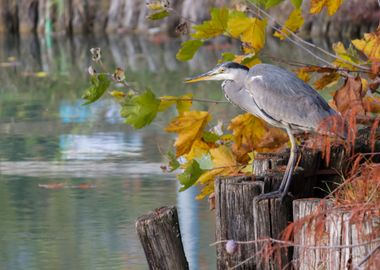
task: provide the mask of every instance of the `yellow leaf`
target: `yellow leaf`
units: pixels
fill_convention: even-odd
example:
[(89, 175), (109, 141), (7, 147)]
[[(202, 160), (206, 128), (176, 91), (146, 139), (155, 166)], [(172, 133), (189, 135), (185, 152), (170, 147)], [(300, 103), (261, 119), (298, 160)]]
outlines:
[(235, 57), (232, 61), (246, 66), (250, 68), (256, 65), (261, 63), (261, 60), (253, 54), (254, 55), (250, 54), (246, 55), (235, 55)]
[(183, 96), (182, 97), (181, 95), (180, 100), (177, 101), (177, 110), (179, 114), (181, 114), (186, 111), (189, 111), (192, 105), (192, 99), (193, 95), (192, 94), (188, 94)]
[(202, 155), (207, 153), (208, 152), (210, 147), (204, 142), (199, 139), (195, 140), (197, 141), (194, 141), (188, 154), (185, 155), (186, 160), (189, 161), (202, 156)]
[(203, 130), (208, 122), (211, 118), (208, 112), (204, 111), (191, 111), (187, 112), (184, 112), (169, 123), (169, 125), (164, 129), (168, 132), (173, 132), (178, 133), (178, 137), (175, 142), (174, 146), (176, 147), (176, 156), (178, 157), (188, 153), (191, 149), (192, 145), (196, 140), (201, 138)]
[(167, 110), (170, 107), (175, 104), (176, 104), (177, 110), (180, 115), (184, 112), (189, 110), (192, 105), (192, 94), (188, 94), (180, 97), (172, 96), (164, 96), (160, 97), (160, 103), (158, 111), (162, 112)]
[(319, 90), (331, 85), (339, 80), (340, 76), (338, 73), (334, 72), (332, 72), (324, 75), (314, 83), (314, 85), (315, 89)]
[(48, 73), (44, 72), (45, 71), (41, 71), (36, 73), (35, 72), (35, 77), (39, 78), (43, 78), (48, 76)]
[(287, 20), (286, 21), (283, 28), (282, 27), (281, 32), (275, 31), (274, 36), (280, 38), (278, 39), (283, 40), (288, 36), (289, 36), (291, 32), (296, 32), (304, 23), (304, 18), (303, 20), (301, 9), (294, 9)]
[(358, 62), (354, 59), (354, 56), (347, 51), (344, 46), (342, 42), (338, 42), (338, 43), (333, 44), (333, 49), (338, 57), (346, 61), (339, 60), (341, 59), (336, 59), (333, 63), (335, 66), (340, 67), (347, 68), (353, 70), (357, 69), (352, 65), (349, 62), (354, 63)]
[(167, 110), (170, 107), (175, 104), (176, 104), (177, 100), (177, 97), (175, 96), (163, 96), (161, 97), (160, 98), (160, 104), (158, 110), (158, 111), (162, 112)]
[(249, 158), (247, 154), (255, 150), (258, 151), (265, 151), (278, 149), (283, 144), (288, 141), (286, 134), (281, 130), (276, 128), (270, 127), (262, 120), (248, 113), (244, 113), (246, 114), (239, 115), (232, 120), (228, 129), (232, 130), (234, 137), (234, 141), (233, 150), (239, 161), (243, 162), (247, 162)]
[(304, 81), (307, 82), (309, 81), (311, 77), (309, 73), (304, 69), (306, 68), (302, 68), (298, 69), (296, 74), (298, 78), (299, 78)]
[(310, 11), (311, 14), (316, 14), (321, 12), (324, 7), (326, 7), (328, 12), (328, 15), (332, 16), (339, 8), (342, 5), (343, 1), (344, 0), (311, 0)]
[(201, 200), (205, 198), (207, 196), (208, 196), (214, 192), (214, 183), (210, 181), (209, 183), (204, 186), (203, 187), (201, 193), (196, 196), (197, 201), (198, 200)]
[(359, 50), (363, 52), (369, 59), (373, 61), (380, 62), (380, 27), (376, 32), (372, 33), (368, 33), (364, 34), (364, 38), (362, 39), (357, 39), (352, 41), (353, 45)]
[(232, 37), (239, 38), (242, 42), (247, 43), (257, 52), (263, 48), (265, 43), (265, 29), (267, 21), (266, 20), (262, 20), (255, 18), (251, 18), (244, 16), (238, 15), (240, 16), (235, 16), (229, 19), (228, 22), (227, 31)]
[(364, 107), (367, 112), (376, 113), (380, 113), (380, 99), (379, 97), (369, 96), (368, 95), (364, 97), (363, 102)]

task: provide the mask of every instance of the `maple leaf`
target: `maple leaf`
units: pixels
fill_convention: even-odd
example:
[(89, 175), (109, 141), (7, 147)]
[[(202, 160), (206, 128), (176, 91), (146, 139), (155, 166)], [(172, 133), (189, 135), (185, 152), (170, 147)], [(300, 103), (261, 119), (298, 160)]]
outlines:
[(362, 99), (363, 97), (362, 82), (359, 76), (355, 78), (347, 78), (345, 83), (342, 88), (336, 91), (333, 97), (334, 102), (336, 107), (339, 111), (343, 113), (349, 109), (353, 110), (359, 113), (363, 113), (364, 109)]
[(310, 9), (310, 13), (312, 14), (316, 14), (321, 12), (324, 7), (326, 7), (328, 12), (328, 15), (332, 16), (339, 8), (342, 5), (343, 1), (344, 0), (311, 0)]
[(227, 23), (229, 15), (229, 10), (226, 8), (213, 8), (211, 11), (211, 19), (207, 21), (206, 21), (199, 25), (196, 25), (192, 28), (197, 31), (192, 35), (193, 38), (198, 39), (206, 39), (214, 37), (220, 35), (224, 33), (227, 27)]
[(200, 139), (203, 133), (203, 130), (208, 122), (211, 118), (208, 112), (202, 111), (190, 111), (186, 112), (173, 119), (165, 129), (168, 132), (173, 132), (178, 133), (178, 137), (175, 142), (174, 146), (176, 147), (176, 156), (178, 157), (188, 153), (190, 151), (193, 144), (197, 139)]
[(353, 45), (359, 50), (363, 52), (368, 58), (369, 59), (376, 62), (380, 62), (380, 25), (376, 32), (364, 34), (364, 38), (362, 39), (356, 39), (352, 41)]
[(264, 47), (265, 41), (265, 29), (267, 22), (266, 20), (259, 20), (261, 19), (247, 17), (244, 13), (240, 12), (236, 12), (231, 15), (229, 21), (228, 19), (227, 31), (232, 37), (236, 38), (240, 38), (241, 41), (250, 45), (252, 49), (256, 52), (260, 50)]
[(348, 68), (349, 69), (354, 70), (357, 68), (350, 64), (351, 63), (358, 63), (359, 61), (358, 57), (351, 45), (346, 51), (346, 49), (341, 41), (337, 43), (333, 44), (333, 49), (338, 57), (346, 61), (339, 60), (341, 59), (336, 59), (333, 63), (335, 66), (340, 67)]
[(255, 150), (259, 151), (263, 151), (274, 150), (288, 141), (286, 134), (281, 130), (276, 128), (270, 127), (262, 120), (248, 113), (238, 115), (238, 116), (232, 119), (228, 129), (232, 130), (234, 141), (233, 150), (239, 161), (244, 162), (248, 161), (248, 153)]
[[(197, 199), (202, 199), (206, 196), (210, 195), (214, 190), (214, 181), (215, 177), (223, 175), (225, 176), (229, 175), (233, 175), (239, 172), (240, 167), (239, 167), (235, 157), (232, 152), (231, 149), (224, 145), (222, 145), (217, 148), (210, 149), (210, 154), (212, 159), (213, 165), (213, 169), (208, 170), (201, 175), (197, 181), (198, 184), (204, 185), (204, 188), (201, 193), (197, 197)], [(209, 184), (212, 183), (212, 185)]]
[(194, 141), (189, 152), (185, 155), (186, 160), (190, 161), (196, 158), (200, 158), (203, 155), (208, 153), (210, 147), (209, 147), (207, 143), (204, 142), (199, 139), (198, 139)]
[(296, 73), (297, 77), (306, 82), (308, 82), (309, 81), (311, 77), (310, 75), (305, 68), (302, 68), (298, 69)]
[(289, 16), (284, 25), (284, 26), (281, 30), (281, 32), (277, 31), (274, 34), (274, 36), (280, 38), (278, 39), (283, 40), (293, 32), (293, 33), (297, 31), (304, 23), (304, 18), (303, 20), (301, 9), (294, 9)]

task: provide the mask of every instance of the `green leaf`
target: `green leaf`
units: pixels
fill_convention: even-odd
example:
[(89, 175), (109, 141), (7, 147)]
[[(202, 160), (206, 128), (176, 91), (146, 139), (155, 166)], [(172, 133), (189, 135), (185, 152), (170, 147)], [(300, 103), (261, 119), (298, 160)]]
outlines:
[(179, 181), (183, 186), (178, 190), (181, 192), (187, 189), (193, 185), (194, 185), (197, 180), (202, 174), (204, 172), (200, 167), (198, 162), (194, 160), (191, 160), (188, 164), (185, 170), (182, 174), (176, 175)]
[(207, 39), (220, 35), (224, 33), (227, 27), (227, 24), (229, 16), (229, 10), (226, 8), (213, 8), (211, 11), (211, 19), (207, 21), (206, 21), (199, 25), (196, 25), (192, 28), (196, 31), (192, 36), (193, 38), (198, 39)]
[(181, 61), (187, 61), (193, 58), (194, 55), (199, 48), (203, 45), (203, 41), (197, 40), (189, 40), (181, 44), (181, 48), (176, 55), (176, 58)]
[[(268, 0), (265, 5), (265, 8), (268, 9), (273, 7), (277, 5), (283, 1), (284, 0)], [(291, 0), (292, 2), (294, 1), (298, 1), (296, 0)]]
[(159, 20), (164, 18), (170, 15), (170, 14), (167, 10), (163, 10), (152, 14), (147, 17), (147, 19), (154, 20)]
[(91, 76), (90, 81), (92, 85), (92, 86), (88, 88), (84, 94), (82, 96), (83, 99), (87, 100), (86, 102), (81, 105), (87, 105), (92, 103), (98, 100), (105, 92), (109, 86), (110, 85), (110, 81), (106, 75), (104, 74), (97, 74), (99, 75), (95, 75)]
[(126, 118), (125, 122), (130, 125), (137, 129), (143, 128), (145, 126), (149, 124), (153, 121), (157, 114), (160, 103), (160, 100), (156, 98), (153, 92), (146, 90), (141, 95), (137, 95), (133, 96), (129, 99), (123, 104), (122, 103), (122, 108), (120, 113), (122, 117)]
[(221, 54), (222, 59), (219, 61), (222, 62), (233, 61), (235, 58), (236, 57), (234, 53), (229, 52), (225, 52)]
[(176, 158), (175, 153), (171, 152), (167, 152), (166, 157), (168, 158), (169, 162), (168, 161), (169, 168), (168, 172), (172, 172), (180, 167), (180, 163), (179, 162)]
[(302, 4), (303, 0), (290, 0), (291, 2), (296, 8), (300, 8)]
[(208, 143), (213, 143), (220, 139), (220, 138), (221, 137), (216, 134), (211, 132), (205, 131), (202, 136), (203, 140)]

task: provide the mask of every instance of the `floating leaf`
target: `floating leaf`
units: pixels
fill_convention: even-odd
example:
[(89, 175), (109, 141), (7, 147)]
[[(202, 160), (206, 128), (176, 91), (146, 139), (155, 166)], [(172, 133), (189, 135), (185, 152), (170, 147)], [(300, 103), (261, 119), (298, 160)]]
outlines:
[(190, 150), (195, 140), (200, 139), (203, 133), (203, 130), (211, 117), (208, 112), (204, 111), (188, 111), (190, 112), (185, 112), (174, 119), (169, 124), (165, 129), (168, 132), (173, 132), (178, 133), (178, 137), (175, 142), (176, 152), (176, 156), (178, 157), (188, 153)]
[(364, 38), (362, 39), (357, 39), (352, 41), (353, 45), (359, 50), (363, 52), (369, 59), (376, 62), (380, 62), (380, 26), (377, 31), (373, 33), (368, 33), (364, 34)]
[(188, 164), (185, 170), (182, 174), (178, 174), (177, 177), (182, 186), (179, 190), (180, 192), (184, 191), (193, 185), (198, 179), (203, 172), (203, 171), (200, 167), (197, 161), (193, 160), (188, 163)]
[(99, 74), (97, 75), (91, 76), (90, 80), (92, 85), (91, 87), (86, 90), (82, 97), (84, 99), (88, 101), (83, 104), (84, 105), (90, 104), (98, 100), (105, 92), (109, 86), (110, 85), (110, 81), (106, 75), (104, 74)]
[(311, 0), (310, 11), (311, 14), (316, 14), (321, 12), (324, 7), (326, 7), (329, 15), (332, 16), (339, 8), (342, 5), (343, 1), (344, 0)]
[(160, 11), (152, 14), (147, 17), (147, 19), (154, 20), (160, 20), (170, 15), (170, 14), (166, 9), (161, 11)]
[(180, 49), (176, 55), (176, 58), (181, 61), (187, 61), (193, 58), (194, 55), (197, 51), (203, 44), (203, 41), (197, 40), (189, 40), (181, 44), (181, 48)]
[(154, 93), (149, 90), (145, 90), (141, 95), (137, 95), (133, 96), (125, 102), (122, 106), (121, 112), (121, 116), (125, 118), (125, 122), (130, 125), (137, 129), (139, 129), (149, 124), (153, 121), (156, 116), (160, 104), (160, 100), (155, 97)]
[(199, 25), (195, 25), (193, 28), (196, 32), (192, 34), (192, 37), (196, 39), (207, 39), (223, 34), (227, 28), (227, 23), (229, 16), (229, 10), (226, 8), (213, 8), (211, 11), (211, 19), (207, 21), (206, 21)]
[(341, 75), (336, 72), (331, 72), (333, 73), (328, 73), (324, 75), (315, 82), (314, 85), (315, 89), (320, 90), (326, 87), (327, 86), (332, 85), (330, 84), (335, 83), (339, 80), (340, 76)]
[(359, 113), (364, 112), (364, 109), (362, 100), (363, 94), (362, 87), (362, 83), (360, 77), (354, 78), (347, 78), (345, 83), (343, 87), (336, 91), (333, 98), (335, 105), (338, 110), (343, 113), (349, 109), (351, 109)]
[(281, 32), (277, 31), (274, 34), (274, 36), (280, 38), (278, 39), (283, 40), (293, 32), (293, 33), (297, 31), (304, 23), (304, 18), (303, 20), (301, 9), (294, 9), (289, 16), (284, 25), (284, 26), (281, 30)]

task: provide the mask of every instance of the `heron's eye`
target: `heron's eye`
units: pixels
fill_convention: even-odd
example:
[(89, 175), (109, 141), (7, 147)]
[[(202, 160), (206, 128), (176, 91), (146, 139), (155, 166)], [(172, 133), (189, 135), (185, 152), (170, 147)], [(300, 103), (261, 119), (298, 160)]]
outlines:
[(220, 73), (224, 73), (225, 72), (225, 68), (221, 68), (220, 71)]

